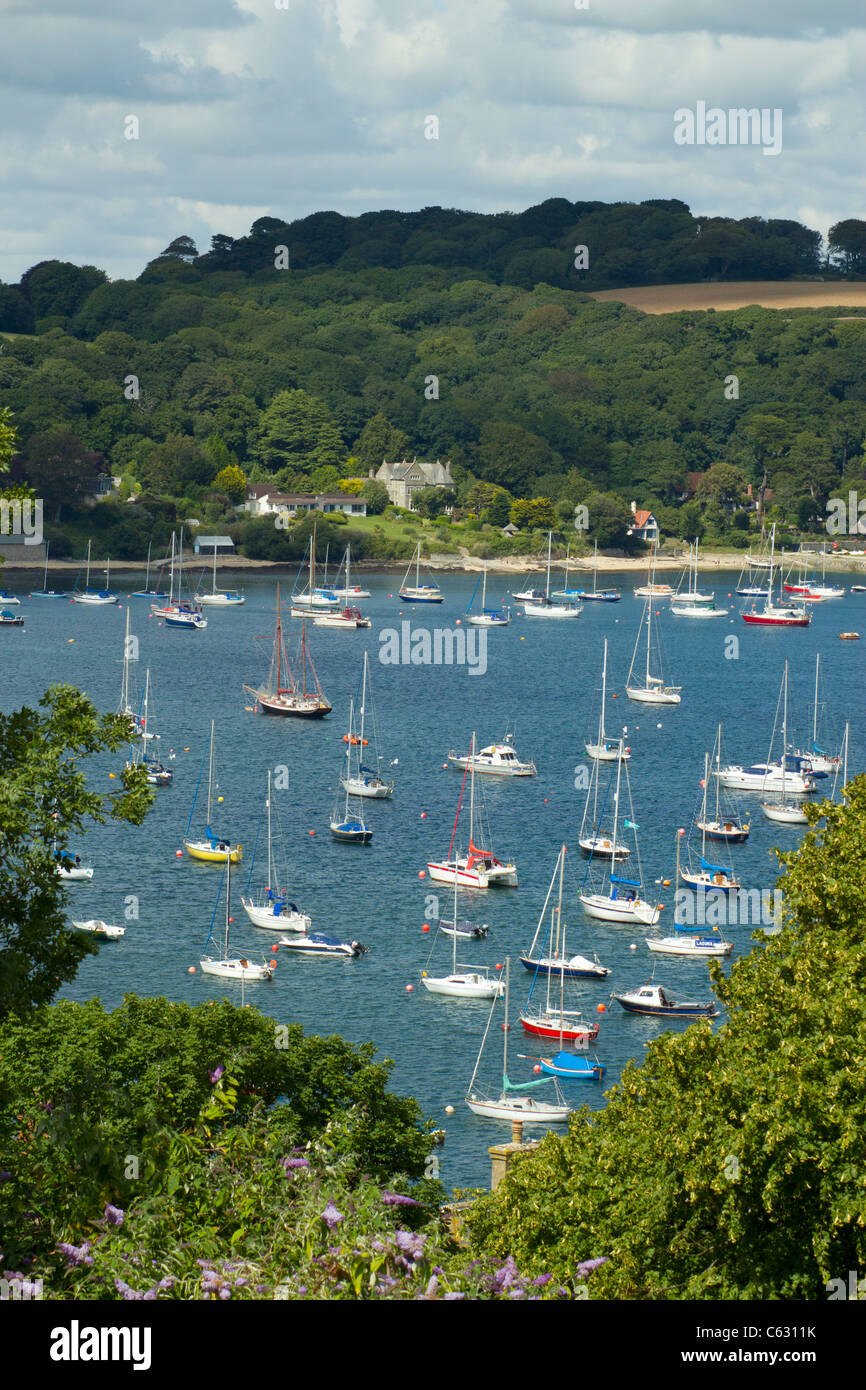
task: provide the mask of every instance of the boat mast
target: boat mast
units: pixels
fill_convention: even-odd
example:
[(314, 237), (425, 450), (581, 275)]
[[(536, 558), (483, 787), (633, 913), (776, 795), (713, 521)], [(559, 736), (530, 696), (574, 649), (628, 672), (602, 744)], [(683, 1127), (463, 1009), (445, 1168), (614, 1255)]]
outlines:
[(46, 556), (43, 585), (43, 591), (47, 591), (48, 560), (50, 548), (50, 542), (46, 541)]
[(367, 653), (365, 650), (364, 659), (362, 685), (362, 692), (360, 730), (359, 774), (360, 776), (360, 761), (364, 744), (364, 730), (366, 695), (367, 669)]
[(545, 601), (549, 603), (550, 601), (550, 591), (549, 587), (550, 581), (551, 550), (552, 532), (549, 530), (548, 537), (548, 547), (547, 570), (545, 597)]
[(507, 1048), (508, 1034), (509, 1002), (510, 968), (510, 957), (506, 957), (506, 964), (505, 989), (505, 1015), (503, 1027), (503, 1089), (505, 1089), (507, 1084)]
[(229, 930), (230, 892), (231, 854), (226, 859), (226, 901), (225, 924), (225, 937), (224, 960), (228, 960)]
[(91, 547), (91, 540), (88, 540), (88, 544), (86, 564), (86, 591), (89, 591), (90, 587), (90, 569)]
[(605, 747), (606, 739), (604, 722), (606, 693), (606, 676), (608, 643), (606, 637), (604, 640), (604, 646), (602, 682), (602, 697), (598, 741), (600, 751)]
[(274, 882), (273, 872), (272, 849), (271, 806), (271, 772), (269, 767), (267, 778), (267, 816), (268, 838), (268, 888), (272, 889)]
[(816, 660), (815, 692), (814, 703), (812, 752), (817, 751), (817, 725), (818, 703), (819, 679), (820, 653), (816, 653)]
[(130, 636), (129, 630), (130, 622), (130, 612), (129, 605), (127, 604), (126, 615), (123, 666), (120, 713), (124, 714), (128, 711), (129, 703), (129, 658)]
[(212, 807), (213, 775), (214, 773), (214, 749), (215, 721), (212, 720), (212, 725), (210, 746), (209, 769), (208, 795), (207, 810), (207, 826), (210, 827)]
[[(475, 770), (474, 766), (475, 758), (475, 731), (473, 731), (470, 750), (470, 835), (469, 844), (471, 853), (474, 843), (474, 780)], [(455, 865), (455, 878), (457, 870)]]
[(787, 703), (788, 681), (788, 663), (786, 659), (784, 670), (783, 691), (783, 738), (782, 761), (782, 805), (786, 804), (785, 794), (786, 790), (785, 784), (786, 778), (787, 744)]
[(616, 867), (616, 852), (618, 827), (619, 801), (623, 760), (622, 756), (623, 746), (623, 740), (621, 736), (618, 742), (617, 773), (616, 790), (614, 804), (614, 821), (612, 843), (613, 849), (610, 873), (612, 874)]
[(706, 858), (706, 829), (707, 807), (707, 796), (708, 774), (709, 755), (705, 753), (705, 763), (702, 816), (702, 843), (701, 847), (702, 859)]

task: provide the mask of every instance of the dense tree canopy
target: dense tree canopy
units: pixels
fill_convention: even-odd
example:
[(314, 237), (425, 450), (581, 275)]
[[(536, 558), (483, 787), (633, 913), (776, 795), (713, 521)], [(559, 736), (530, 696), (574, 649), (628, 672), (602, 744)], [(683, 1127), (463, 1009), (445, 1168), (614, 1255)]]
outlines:
[(521, 1267), (563, 1273), (588, 1256), (608, 1259), (594, 1286), (594, 1297), (649, 1299), (821, 1299), (829, 1283), (866, 1264), (866, 1173), (861, 1160), (866, 1118), (866, 956), (862, 893), (866, 870), (866, 777), (848, 783), (844, 806), (827, 802), (806, 810), (812, 827), (798, 852), (782, 854), (784, 907), (781, 930), (757, 931), (754, 949), (735, 962), (728, 977), (714, 965), (714, 986), (729, 1015), (721, 1028), (702, 1022), (649, 1044), (644, 1062), (629, 1064), (603, 1111), (577, 1114), (565, 1139), (550, 1134), (466, 1220), (478, 1250), (513, 1255)]

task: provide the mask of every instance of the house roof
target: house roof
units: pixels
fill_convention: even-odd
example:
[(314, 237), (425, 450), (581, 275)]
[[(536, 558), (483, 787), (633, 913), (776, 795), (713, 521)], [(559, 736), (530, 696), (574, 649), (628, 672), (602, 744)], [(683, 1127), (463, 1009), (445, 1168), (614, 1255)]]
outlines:
[(204, 544), (209, 545), (228, 545), (233, 547), (234, 543), (231, 537), (227, 535), (198, 535), (195, 539), (196, 544), (200, 545)]
[(404, 458), (400, 463), (383, 461), (376, 475), (377, 479), (384, 482), (393, 481), (401, 481), (414, 472), (417, 477), (419, 472), (429, 485), (454, 486), (450, 471), (450, 460), (443, 464), (437, 459), (435, 463), (425, 463), (414, 458), (410, 463)]
[(645, 527), (649, 521), (654, 521), (651, 511), (645, 510), (637, 510), (634, 515), (634, 523), (635, 527), (640, 528)]

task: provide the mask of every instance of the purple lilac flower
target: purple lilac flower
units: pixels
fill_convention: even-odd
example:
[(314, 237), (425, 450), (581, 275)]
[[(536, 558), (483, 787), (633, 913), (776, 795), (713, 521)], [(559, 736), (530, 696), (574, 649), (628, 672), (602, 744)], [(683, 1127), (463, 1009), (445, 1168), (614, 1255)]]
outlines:
[(107, 1223), (112, 1226), (119, 1227), (124, 1223), (125, 1215), (123, 1211), (109, 1203), (105, 1205), (104, 1216)]
[(413, 1198), (400, 1194), (388, 1191), (382, 1191), (381, 1198), (383, 1204), (393, 1206), (420, 1206), (421, 1204)]
[(282, 1164), (287, 1174), (294, 1169), (310, 1168), (311, 1165), (307, 1159), (300, 1157), (289, 1157), (281, 1160)]
[(433, 1275), (429, 1280), (425, 1292), (425, 1296), (428, 1298), (434, 1298), (437, 1294), (439, 1281), (437, 1276)]
[(322, 1218), (327, 1226), (329, 1230), (333, 1230), (343, 1219), (342, 1215), (337, 1209), (332, 1200), (329, 1200), (322, 1214)]
[(577, 1270), (578, 1275), (584, 1276), (608, 1262), (609, 1257), (602, 1257), (578, 1263)]
[(512, 1256), (508, 1256), (503, 1266), (495, 1272), (492, 1278), (493, 1287), (499, 1290), (504, 1290), (510, 1288), (515, 1282), (519, 1276), (516, 1264)]
[(373, 1239), (371, 1242), (371, 1249), (378, 1253), (383, 1253), (387, 1251), (388, 1247), (377, 1239)]
[(443, 1296), (443, 1301), (453, 1301), (464, 1300), (466, 1296), (465, 1292), (459, 1291), (448, 1291)]
[(223, 1064), (219, 1064), (214, 1071), (209, 1071), (210, 1082), (215, 1085), (223, 1075), (225, 1071), (225, 1067)]
[(414, 1262), (421, 1259), (423, 1255), (426, 1238), (423, 1234), (402, 1230), (398, 1230), (395, 1234), (395, 1241), (399, 1249)]
[(137, 1291), (133, 1289), (121, 1279), (115, 1278), (114, 1282), (116, 1290), (124, 1301), (155, 1301), (157, 1297), (157, 1291), (160, 1285), (155, 1286), (147, 1291)]
[(545, 1287), (552, 1279), (552, 1274), (543, 1274), (532, 1280), (532, 1284), (537, 1287)]
[(69, 1243), (59, 1242), (58, 1247), (59, 1251), (67, 1256), (68, 1265), (93, 1265), (93, 1258), (88, 1254), (92, 1243), (86, 1239), (79, 1248)]
[(299, 1296), (304, 1296), (307, 1292), (307, 1286), (301, 1285), (303, 1286), (299, 1286), (298, 1291)]

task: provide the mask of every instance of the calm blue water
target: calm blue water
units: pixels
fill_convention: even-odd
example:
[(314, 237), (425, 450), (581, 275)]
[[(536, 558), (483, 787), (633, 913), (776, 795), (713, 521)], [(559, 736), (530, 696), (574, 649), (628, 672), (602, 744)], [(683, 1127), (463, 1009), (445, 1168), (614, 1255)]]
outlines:
[[(96, 869), (93, 881), (67, 890), (74, 915), (122, 922), (125, 896), (138, 895), (141, 915), (118, 944), (106, 944), (62, 993), (77, 1000), (98, 996), (113, 1008), (127, 991), (196, 1002), (227, 992), (239, 1002), (241, 987), (186, 973), (203, 952), (222, 869), (178, 858), (212, 718), (216, 721), (219, 796), (215, 827), (245, 846), (246, 858), (235, 874), (234, 946), (255, 955), (267, 951), (275, 937), (249, 925), (238, 900), (263, 814), (267, 769), (289, 768), (289, 788), (273, 793), (287, 836), (292, 896), (319, 928), (364, 941), (372, 950), (361, 960), (301, 960), (282, 950), (274, 982), (246, 986), (246, 998), (277, 1019), (359, 1042), (370, 1040), (395, 1063), (393, 1088), (414, 1095), (448, 1136), (439, 1156), (446, 1185), (487, 1184), (490, 1144), (509, 1137), (508, 1127), (472, 1116), (463, 1101), (489, 1011), (487, 1004), (430, 997), (418, 982), (432, 943), (420, 928), (431, 915), (424, 895), (437, 890), (417, 875), (428, 859), (447, 852), (462, 778), (442, 765), (450, 748), (466, 751), (474, 728), (480, 746), (512, 732), (519, 756), (536, 760), (539, 777), (511, 783), (481, 778), (496, 853), (517, 862), (521, 887), (461, 897), (460, 910), (490, 924), (488, 940), (459, 945), (461, 962), (495, 963), (512, 956), (512, 1007), (524, 1003), (528, 976), (515, 960), (531, 941), (561, 843), (574, 850), (586, 793), (575, 789), (575, 767), (586, 766), (582, 741), (597, 725), (603, 637), (609, 648), (608, 734), (625, 725), (645, 882), (673, 877), (675, 829), (689, 824), (718, 720), (723, 722), (726, 761), (765, 759), (786, 655), (790, 661), (789, 728), (807, 738), (816, 652), (821, 651), (828, 719), (837, 740), (847, 718), (851, 723), (850, 773), (863, 768), (864, 643), (841, 643), (839, 631), (866, 627), (866, 594), (817, 605), (809, 630), (750, 629), (732, 612), (731, 621), (674, 619), (661, 603), (667, 679), (684, 687), (681, 707), (657, 710), (628, 703), (622, 690), (644, 604), (631, 596), (637, 576), (622, 576), (623, 600), (617, 605), (589, 604), (575, 623), (515, 618), (510, 627), (488, 634), (486, 674), (471, 677), (467, 668), (379, 664), (379, 632), (409, 619), (414, 627), (448, 626), (464, 613), (476, 578), (443, 575), (444, 604), (434, 607), (399, 604), (396, 575), (367, 576), (369, 632), (310, 630), (311, 649), (333, 715), (312, 723), (255, 716), (242, 686), (264, 674), (271, 646), (253, 639), (273, 632), (276, 577), (245, 577), (246, 607), (235, 611), (209, 611), (206, 632), (184, 632), (159, 625), (145, 600), (131, 599), (132, 631), (140, 640), (139, 690), (149, 664), (164, 761), (173, 746), (175, 785), (155, 791), (156, 806), (142, 827), (98, 826), (75, 847)], [(118, 706), (126, 599), (122, 608), (91, 609), (61, 601), (25, 600), (26, 629), (0, 631), (0, 697), (4, 711), (35, 702), (53, 680), (77, 684), (106, 712)], [(382, 753), (398, 783), (394, 801), (365, 803), (375, 838), (369, 848), (335, 843), (328, 832), (351, 696), (357, 691), (364, 648), (369, 651)], [(678, 997), (707, 997), (706, 963), (652, 958), (640, 933), (584, 918), (575, 901), (586, 862), (572, 851), (566, 870), (570, 951), (596, 952), (612, 972), (607, 982), (582, 986), (587, 1016), (615, 990), (636, 987), (652, 974)], [(800, 832), (767, 823), (755, 804), (750, 841), (730, 851), (745, 888), (771, 888), (776, 878), (773, 844), (793, 848)], [(613, 1003), (603, 1018), (597, 1050), (611, 1084), (664, 1025), (626, 1015)], [(550, 1051), (515, 1027), (510, 1036), (510, 1075), (528, 1080), (533, 1059)], [(493, 1028), (479, 1080), (496, 1083), (502, 1034)], [(571, 1082), (576, 1103), (604, 1104), (600, 1087)], [(109, 789), (110, 759), (91, 764), (93, 786)], [(750, 926), (728, 928), (740, 952), (752, 949)], [(717, 602), (729, 603), (735, 575), (718, 575)], [(433, 966), (450, 969), (450, 941), (437, 944)], [(658, 889), (667, 905), (662, 922), (672, 930), (673, 889)], [(487, 602), (504, 597), (507, 579), (493, 580)], [(725, 658), (725, 637), (739, 637), (739, 658)]]

